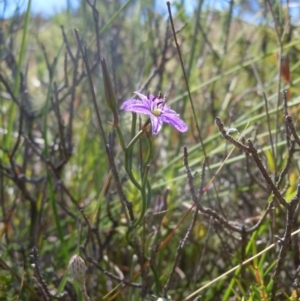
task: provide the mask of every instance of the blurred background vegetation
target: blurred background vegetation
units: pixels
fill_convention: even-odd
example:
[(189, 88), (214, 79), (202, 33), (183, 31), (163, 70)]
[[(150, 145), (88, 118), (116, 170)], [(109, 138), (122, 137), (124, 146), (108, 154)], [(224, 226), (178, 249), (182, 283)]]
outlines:
[[(300, 45), (296, 3), (274, 0), (255, 2), (248, 0), (219, 2), (196, 0), (174, 1), (171, 6), (176, 34), (189, 86), (187, 87), (173, 35), (166, 6), (149, 0), (138, 1), (104, 0), (92, 2), (81, 0), (76, 8), (62, 11), (50, 16), (32, 14), (31, 1), (15, 5), (25, 8), (5, 18), (5, 5), (0, 15), (0, 253), (0, 300), (85, 300), (77, 284), (69, 280), (68, 265), (71, 255), (80, 254), (86, 263), (86, 290), (91, 300), (168, 300), (227, 300), (298, 300), (300, 254), (297, 234), (290, 240), (277, 285), (276, 299), (272, 295), (274, 269), (280, 253), (280, 244), (191, 297), (192, 293), (284, 236), (288, 223), (285, 207), (279, 205), (265, 179), (251, 157), (232, 145), (222, 137), (214, 121), (218, 115), (232, 136), (240, 141), (251, 138), (268, 173), (282, 195), (288, 201), (295, 196), (299, 174), (299, 145), (293, 146), (285, 123), (284, 102), (297, 128), (300, 99), (298, 95)], [(106, 105), (100, 59), (105, 56), (119, 105), (133, 97), (134, 91), (166, 94), (167, 103), (189, 126), (189, 132), (179, 133), (167, 124), (160, 133), (152, 138), (154, 150), (148, 177), (151, 188), (150, 203), (142, 224), (136, 231), (143, 251), (143, 258), (151, 262), (143, 275), (136, 250), (126, 239), (127, 224), (98, 125), (85, 65), (73, 29), (77, 29), (89, 60), (94, 89), (105, 132), (112, 147), (120, 182), (136, 216), (141, 212), (141, 198), (124, 170), (124, 160), (119, 141), (112, 125), (113, 115)], [(202, 183), (206, 188), (200, 203), (223, 217), (227, 224), (240, 227), (241, 231), (226, 227), (212, 214), (200, 212), (193, 220), (193, 201), (183, 161), (183, 145), (187, 148), (196, 191)], [(147, 139), (141, 138), (139, 146), (135, 147), (132, 158), (133, 172), (137, 177), (147, 149)], [(130, 141), (132, 115), (119, 110), (120, 123), (126, 142)], [(292, 225), (293, 232), (299, 228), (298, 204)], [(188, 232), (189, 239), (177, 257), (178, 247)], [(138, 126), (146, 121), (145, 116), (137, 116)], [(121, 283), (122, 279), (136, 283), (137, 287)], [(188, 94), (190, 88), (193, 112)], [(287, 90), (285, 102), (282, 93)], [(202, 166), (206, 159), (205, 174)], [(284, 169), (284, 178), (279, 177)]]

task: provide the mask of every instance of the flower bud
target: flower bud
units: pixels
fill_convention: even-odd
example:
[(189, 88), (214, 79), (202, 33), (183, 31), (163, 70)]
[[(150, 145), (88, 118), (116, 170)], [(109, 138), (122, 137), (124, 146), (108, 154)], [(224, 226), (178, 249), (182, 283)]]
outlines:
[(72, 278), (77, 281), (80, 286), (84, 285), (85, 283), (85, 278), (86, 266), (84, 261), (79, 255), (75, 254), (76, 255), (73, 255), (69, 262), (69, 268), (71, 275)]
[(101, 60), (102, 71), (104, 84), (105, 94), (106, 103), (109, 108), (113, 113), (114, 119), (114, 125), (118, 125), (118, 118), (117, 105), (117, 101), (115, 93), (113, 87), (108, 70), (105, 58), (103, 57)]

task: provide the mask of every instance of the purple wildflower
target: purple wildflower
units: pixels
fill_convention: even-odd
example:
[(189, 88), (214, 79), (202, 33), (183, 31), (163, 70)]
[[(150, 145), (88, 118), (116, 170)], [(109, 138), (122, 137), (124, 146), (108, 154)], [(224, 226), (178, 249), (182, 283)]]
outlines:
[(152, 128), (152, 133), (153, 135), (157, 134), (160, 130), (162, 126), (163, 122), (171, 124), (174, 127), (180, 132), (184, 132), (188, 130), (188, 127), (185, 122), (181, 119), (177, 113), (169, 108), (165, 103), (165, 99), (160, 93), (158, 96), (150, 95), (146, 96), (140, 93), (136, 92), (134, 94), (138, 95), (141, 100), (136, 99), (132, 99), (125, 101), (122, 105), (122, 110), (143, 114), (150, 116)]

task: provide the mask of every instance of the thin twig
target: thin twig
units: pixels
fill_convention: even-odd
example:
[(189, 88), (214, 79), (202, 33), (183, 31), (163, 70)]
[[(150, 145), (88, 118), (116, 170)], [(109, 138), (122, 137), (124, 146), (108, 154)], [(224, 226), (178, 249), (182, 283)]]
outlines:
[[(200, 204), (199, 200), (200, 200), (203, 193), (204, 182), (205, 178), (204, 179), (205, 174), (206, 173), (202, 172), (202, 176), (200, 187), (201, 188), (202, 188), (199, 192), (197, 199), (198, 199), (196, 206), (196, 210), (194, 212), (193, 216), (192, 221), (185, 234), (184, 238), (180, 241), (176, 251), (175, 258), (174, 258), (172, 267), (169, 276), (163, 289), (163, 294), (167, 299), (167, 294), (170, 288), (170, 286), (174, 276), (176, 267), (177, 267), (179, 262), (181, 258), (182, 252), (184, 248), (188, 242), (190, 236), (196, 223), (197, 218), (199, 210)], [(188, 160), (187, 155), (188, 157), (187, 149), (188, 148), (184, 147), (184, 164), (187, 168), (188, 164)], [(205, 161), (202, 167), (202, 171), (205, 169)], [(191, 189), (195, 192), (194, 188)]]
[(67, 127), (66, 136), (66, 140), (67, 146), (66, 144), (67, 149), (65, 155), (67, 157), (69, 157), (72, 152), (73, 129), (74, 110), (74, 106), (76, 95), (76, 89), (77, 85), (76, 84), (78, 77), (78, 66), (79, 62), (80, 54), (79, 46), (78, 45), (75, 61), (73, 61), (74, 68), (73, 71), (73, 76), (71, 90), (71, 98), (69, 106), (69, 122)]
[(137, 288), (141, 288), (141, 284), (131, 282), (114, 275), (114, 274), (111, 273), (102, 268), (100, 264), (87, 254), (85, 248), (81, 248), (82, 251), (85, 256), (89, 262), (90, 262), (99, 270), (104, 274), (110, 278), (116, 281), (121, 284), (122, 283), (123, 283), (127, 286), (129, 286)]
[[(270, 119), (269, 111), (268, 106), (268, 102), (265, 92), (263, 92), (264, 103), (265, 103), (266, 114), (268, 129), (269, 136), (272, 152), (272, 156), (275, 163), (276, 156), (275, 158), (275, 153), (273, 140), (271, 132)], [(276, 171), (274, 174), (275, 177), (276, 173)]]
[(167, 1), (168, 12), (169, 14), (173, 35), (179, 57), (180, 62), (182, 71), (183, 73), (186, 86), (190, 103), (197, 131), (199, 140), (200, 140), (202, 150), (205, 158), (207, 157), (201, 133), (198, 122), (198, 117), (197, 117), (195, 109), (190, 90), (188, 80), (183, 61), (179, 44), (178, 43), (174, 24), (171, 9), (171, 5), (169, 1)]
[(64, 27), (65, 26), (61, 25), (61, 28), (64, 42), (66, 46), (67, 51), (70, 57), (74, 64), (75, 61), (75, 58), (71, 50), (67, 37), (65, 32)]
[(111, 170), (116, 184), (116, 188), (120, 198), (123, 209), (123, 211), (125, 214), (127, 221), (128, 225), (134, 222), (134, 216), (132, 207), (132, 203), (128, 201), (126, 196), (124, 192), (120, 181), (118, 172), (114, 162), (114, 158), (113, 157), (112, 152), (109, 147), (109, 145), (106, 145), (106, 153), (107, 153), (110, 164)]
[[(282, 94), (283, 98), (283, 108), (284, 116), (286, 119), (286, 117), (288, 114), (288, 101), (287, 92), (285, 89)], [(290, 138), (291, 134), (289, 129), (287, 120), (285, 119), (285, 130), (286, 142), (289, 149), (290, 146)]]
[(289, 115), (288, 114), (285, 118), (285, 120), (292, 135), (294, 139), (298, 145), (299, 147), (300, 145), (300, 139), (297, 133), (291, 116)]
[(42, 276), (40, 271), (39, 260), (38, 256), (37, 249), (35, 246), (32, 250), (32, 256), (34, 264), (34, 272), (35, 276), (33, 278), (36, 283), (40, 289), (40, 291), (42, 294), (45, 300), (48, 301), (55, 299), (58, 300), (64, 300), (66, 295), (66, 292), (61, 293), (63, 294), (57, 295), (53, 295), (50, 291), (47, 285)]
[(271, 293), (271, 301), (273, 301), (277, 300), (276, 297), (276, 293), (278, 285), (279, 277), (281, 271), (284, 264), (284, 259), (285, 261), (286, 254), (290, 245), (292, 231), (294, 224), (295, 218), (294, 214), (295, 214), (296, 207), (299, 205), (300, 199), (300, 184), (298, 184), (296, 195), (294, 196), (288, 204), (286, 216), (286, 226), (284, 235), (282, 239), (280, 239), (280, 246), (281, 246), (276, 267), (273, 276), (273, 285)]
[(258, 157), (258, 152), (251, 141), (249, 139), (248, 141), (248, 145), (245, 145), (238, 141), (228, 134), (224, 127), (224, 125), (221, 121), (219, 117), (215, 117), (215, 121), (219, 129), (225, 139), (229, 141), (234, 145), (244, 151), (249, 152), (252, 156), (256, 164), (265, 180), (269, 187), (276, 197), (276, 198), (282, 206), (286, 207), (288, 206), (286, 201), (274, 183), (270, 177), (263, 164), (259, 156)]
[(96, 96), (93, 83), (91, 71), (87, 54), (86, 50), (83, 46), (79, 36), (79, 31), (76, 29), (74, 29), (77, 41), (80, 48), (81, 54), (82, 54), (86, 69), (87, 73), (87, 75), (93, 102), (99, 128), (101, 137), (105, 146), (106, 144), (107, 146), (106, 137), (103, 126), (102, 121), (99, 110), (96, 98)]

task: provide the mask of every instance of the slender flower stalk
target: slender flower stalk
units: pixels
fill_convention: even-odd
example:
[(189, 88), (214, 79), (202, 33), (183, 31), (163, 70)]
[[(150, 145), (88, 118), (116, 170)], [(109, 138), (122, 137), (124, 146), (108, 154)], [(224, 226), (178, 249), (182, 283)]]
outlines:
[[(178, 114), (167, 106), (165, 102), (165, 98), (160, 93), (156, 96), (149, 94), (147, 96), (135, 91), (135, 93), (140, 99), (129, 99), (122, 104), (122, 109), (126, 111), (148, 115), (150, 118), (138, 133), (134, 137), (136, 119), (133, 120), (131, 133), (132, 139), (125, 149), (125, 168), (128, 175), (133, 184), (134, 184), (141, 193), (142, 208), (139, 217), (133, 224), (131, 230), (129, 230), (126, 236), (129, 242), (129, 235), (132, 230), (140, 225), (144, 218), (148, 205), (148, 201), (151, 197), (151, 187), (148, 180), (148, 175), (150, 167), (149, 163), (153, 155), (153, 146), (151, 137), (147, 130), (150, 120), (152, 127), (152, 135), (156, 135), (161, 129), (163, 123), (167, 123), (171, 125), (181, 132), (187, 131), (188, 127), (184, 121), (180, 118)], [(142, 170), (142, 184), (138, 183), (134, 177), (131, 170), (131, 163), (132, 149), (136, 142), (141, 138), (143, 134), (146, 134), (148, 145), (148, 151)]]
[(187, 132), (188, 128), (187, 124), (182, 120), (176, 112), (168, 107), (165, 102), (165, 98), (159, 93), (158, 97), (151, 94), (144, 95), (138, 92), (134, 93), (142, 100), (136, 99), (130, 99), (126, 101), (122, 104), (122, 110), (143, 114), (150, 116), (152, 128), (152, 134), (155, 135), (161, 130), (163, 123), (167, 123), (171, 125), (181, 132)]

